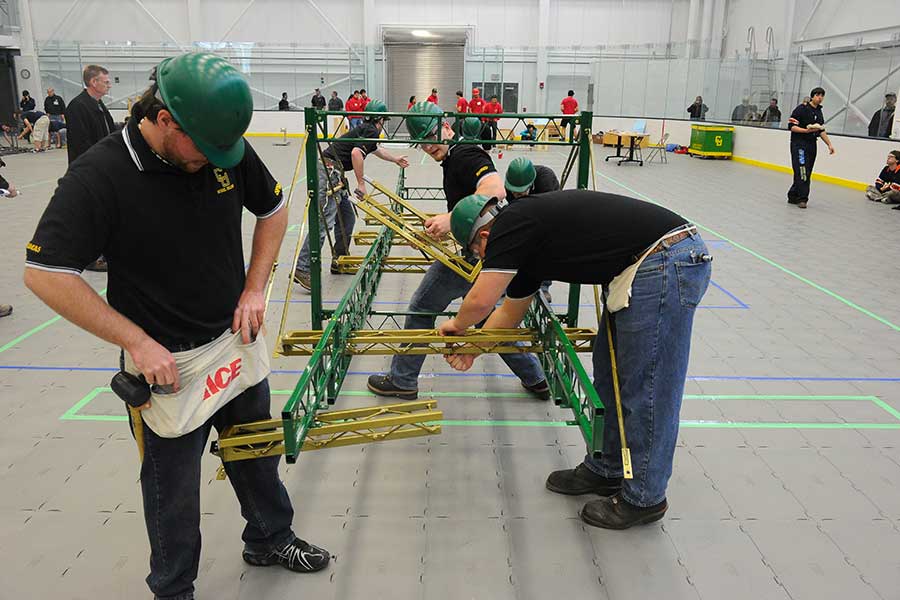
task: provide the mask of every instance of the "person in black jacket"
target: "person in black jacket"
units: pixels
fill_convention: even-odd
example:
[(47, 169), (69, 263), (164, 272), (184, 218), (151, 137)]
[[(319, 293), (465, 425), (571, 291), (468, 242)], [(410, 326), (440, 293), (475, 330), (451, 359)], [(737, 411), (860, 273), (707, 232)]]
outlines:
[(686, 112), (689, 113), (691, 120), (705, 120), (705, 116), (708, 111), (708, 107), (703, 102), (702, 96), (697, 96), (694, 103), (686, 108)]
[(22, 92), (22, 98), (19, 104), (20, 107), (23, 112), (31, 111), (35, 109), (36, 105), (34, 98), (30, 96), (30, 92), (26, 90)]
[(111, 86), (108, 69), (97, 65), (88, 65), (83, 72), (84, 90), (70, 102), (65, 111), (68, 139), (68, 160), (70, 164), (97, 142), (116, 130), (112, 117), (102, 101), (102, 97), (110, 90)]
[(279, 111), (286, 111), (290, 110), (290, 103), (288, 99), (288, 95), (287, 92), (283, 92), (280, 100), (278, 106)]
[[(88, 65), (83, 72), (84, 90), (69, 103), (65, 110), (65, 119), (67, 127), (67, 147), (68, 161), (70, 165), (92, 146), (117, 129), (108, 110), (102, 102), (102, 98), (111, 88), (108, 69), (98, 65)], [(95, 261), (86, 266), (86, 270), (105, 272), (107, 267), (105, 258), (101, 256)]]
[(319, 88), (315, 88), (314, 94), (311, 98), (311, 106), (319, 110), (324, 110), (326, 105), (326, 99), (321, 93)]
[(339, 92), (333, 91), (330, 98), (328, 102), (328, 111), (339, 111), (343, 110), (344, 104), (338, 95)]
[(868, 137), (890, 138), (892, 132), (896, 101), (897, 101), (897, 95), (893, 93), (889, 93), (885, 95), (884, 107), (874, 113), (868, 127)]

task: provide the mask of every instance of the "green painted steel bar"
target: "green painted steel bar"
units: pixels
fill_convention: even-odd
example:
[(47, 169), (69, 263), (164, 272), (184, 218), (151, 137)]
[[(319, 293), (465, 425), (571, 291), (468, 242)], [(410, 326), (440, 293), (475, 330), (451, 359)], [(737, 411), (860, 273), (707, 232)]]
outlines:
[(322, 336), (282, 411), (282, 418), (286, 459), (290, 464), (296, 461), (310, 428), (315, 424), (317, 412), (334, 403), (339, 394), (352, 358), (345, 350), (350, 336), (354, 331), (361, 328), (371, 310), (381, 276), (382, 263), (390, 253), (394, 233), (386, 227), (382, 227), (348, 289), (334, 310), (329, 311), (330, 317), (323, 331)]
[[(570, 136), (574, 135), (575, 126), (581, 126), (578, 141), (578, 160), (577, 189), (588, 189), (591, 172), (591, 163), (590, 159), (591, 147), (591, 130), (593, 114), (591, 111), (582, 111), (579, 118), (569, 128)], [(580, 301), (580, 284), (569, 284), (568, 309), (565, 321), (569, 327), (577, 327)]]
[(564, 408), (570, 408), (574, 416), (573, 424), (579, 426), (589, 451), (598, 457), (602, 449), (605, 414), (605, 408), (594, 387), (574, 347), (566, 336), (562, 323), (553, 313), (543, 297), (536, 297), (525, 318), (526, 326), (536, 330), (545, 352), (537, 354), (547, 379), (554, 402)]
[(316, 109), (307, 106), (304, 110), (306, 136), (306, 156), (308, 211), (309, 241), (311, 296), (311, 326), (321, 330), (323, 321), (322, 302), (322, 295), (321, 250), (318, 194), (320, 183), (318, 179), (318, 142), (316, 134)]

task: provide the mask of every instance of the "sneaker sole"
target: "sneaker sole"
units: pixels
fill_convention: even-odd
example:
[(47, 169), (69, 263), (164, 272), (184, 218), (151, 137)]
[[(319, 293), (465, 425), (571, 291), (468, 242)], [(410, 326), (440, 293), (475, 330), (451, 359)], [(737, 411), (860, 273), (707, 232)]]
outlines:
[(394, 397), (411, 400), (417, 399), (418, 395), (417, 390), (407, 391), (385, 391), (375, 387), (367, 383), (368, 390), (377, 395), (387, 397)]
[(644, 525), (652, 523), (662, 519), (666, 512), (668, 507), (655, 513), (650, 513), (632, 522), (625, 525), (612, 525), (595, 520), (585, 514), (583, 509), (579, 511), (580, 518), (586, 523), (592, 526), (605, 529), (616, 530), (624, 530), (637, 525)]
[(558, 494), (570, 496), (578, 496), (592, 494), (604, 497), (609, 497), (614, 495), (620, 491), (622, 487), (616, 487), (618, 488), (608, 490), (590, 489), (583, 491), (573, 491), (553, 485), (548, 479), (545, 483), (546, 488), (550, 491)]
[(295, 571), (281, 564), (276, 557), (268, 555), (257, 556), (245, 554), (241, 554), (244, 562), (252, 566), (260, 567), (281, 566), (290, 571), (298, 573), (311, 573), (318, 572), (325, 569), (331, 563), (330, 559), (318, 568), (311, 570)]

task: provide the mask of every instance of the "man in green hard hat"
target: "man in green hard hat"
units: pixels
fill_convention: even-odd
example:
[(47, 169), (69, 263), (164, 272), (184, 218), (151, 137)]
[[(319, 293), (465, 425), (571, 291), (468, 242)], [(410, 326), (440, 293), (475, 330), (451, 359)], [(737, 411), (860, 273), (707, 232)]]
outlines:
[[(450, 233), (450, 212), (463, 197), (475, 193), (501, 198), (505, 196), (503, 181), (488, 154), (475, 144), (443, 144), (457, 138), (448, 120), (441, 120), (442, 109), (433, 103), (423, 102), (413, 106), (406, 120), (406, 126), (414, 142), (418, 142), (423, 151), (441, 164), (448, 212), (432, 217), (425, 222), (426, 232), (435, 239), (442, 239)], [(434, 318), (426, 313), (444, 312), (452, 301), (465, 295), (473, 285), (437, 260), (429, 268), (410, 300), (409, 311), (404, 323), (405, 329), (427, 329), (434, 327)], [(425, 359), (424, 355), (399, 355), (392, 358), (390, 373), (370, 375), (367, 388), (378, 395), (410, 399), (416, 398), (418, 393), (417, 381)], [(503, 354), (499, 356), (519, 378), (524, 388), (539, 398), (545, 400), (549, 399), (549, 388), (539, 363), (533, 355), (521, 353)]]
[[(348, 254), (355, 222), (355, 213), (350, 199), (349, 184), (346, 174), (353, 173), (355, 181), (355, 194), (360, 197), (368, 192), (364, 177), (364, 161), (370, 154), (404, 168), (409, 165), (406, 156), (396, 156), (377, 144), (387, 118), (375, 113), (388, 112), (385, 104), (378, 100), (370, 100), (364, 110), (369, 114), (358, 124), (328, 146), (322, 153), (321, 159), (316, 159), (319, 185), (318, 189), (319, 215), (319, 244), (321, 248), (327, 236), (332, 246), (332, 262), (331, 273), (339, 273), (335, 261), (341, 256)], [(304, 241), (295, 266), (294, 281), (307, 290), (311, 290), (309, 238), (308, 234)], [(372, 140), (352, 142), (340, 140), (344, 138)], [(333, 230), (333, 239), (329, 232)]]
[[(522, 198), (504, 208), (492, 197), (473, 195), (461, 200), (453, 210), (451, 224), (454, 236), (482, 258), (482, 270), (455, 317), (441, 324), (439, 331), (446, 336), (458, 335), (487, 317), (484, 329), (515, 327), (522, 319), (543, 279), (604, 287), (604, 310), (593, 352), (593, 385), (607, 408), (615, 397), (613, 365), (617, 364), (623, 417), (633, 468), (633, 479), (625, 479), (617, 418), (607, 409), (601, 457), (589, 453), (577, 468), (551, 472), (545, 485), (550, 491), (567, 495), (597, 494), (581, 509), (581, 518), (590, 525), (614, 530), (661, 520), (667, 509), (666, 490), (672, 470), (695, 311), (708, 286), (711, 272), (710, 255), (695, 226), (683, 217), (663, 207), (629, 197), (584, 190), (566, 190)], [(470, 369), (476, 355), (447, 355), (448, 364), (461, 371)], [(616, 361), (606, 340), (608, 322)], [(505, 293), (502, 306), (494, 308)]]
[[(261, 333), (265, 314), (265, 288), (289, 221), (281, 188), (244, 137), (254, 106), (247, 80), (224, 59), (212, 54), (190, 53), (163, 60), (156, 69), (155, 80), (134, 108), (126, 128), (101, 140), (72, 164), (60, 180), (27, 248), (25, 283), (38, 297), (71, 322), (121, 349), (120, 370), (113, 387), (129, 403), (129, 416), (141, 456), (140, 479), (151, 558), (147, 583), (156, 598), (193, 599), (201, 549), (200, 522), (201, 459), (212, 427), (220, 433), (231, 425), (270, 419), (269, 354)], [(300, 539), (292, 532), (293, 507), (278, 472), (279, 456), (224, 463), (245, 519), (243, 560), (252, 565), (279, 565), (300, 573), (325, 569), (331, 554)], [(80, 276), (84, 266), (101, 253), (108, 258), (108, 304)], [(240, 220), (244, 209), (256, 215), (249, 267), (246, 272)], [(121, 375), (127, 388), (115, 387)]]
[[(513, 202), (517, 199), (531, 195), (557, 191), (560, 189), (559, 181), (553, 170), (543, 165), (535, 165), (526, 157), (517, 157), (511, 161), (507, 169), (505, 177), (506, 198), (509, 202)], [(548, 303), (552, 303), (552, 297), (549, 289), (552, 283), (549, 279), (541, 282), (540, 291)]]

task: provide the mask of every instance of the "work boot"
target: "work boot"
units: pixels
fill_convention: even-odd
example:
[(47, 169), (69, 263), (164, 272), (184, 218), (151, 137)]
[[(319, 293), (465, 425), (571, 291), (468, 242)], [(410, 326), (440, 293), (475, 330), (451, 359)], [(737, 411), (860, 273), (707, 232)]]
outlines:
[(339, 265), (336, 260), (331, 261), (330, 269), (330, 273), (333, 274), (337, 275), (341, 274), (345, 274), (341, 269)]
[(13, 312), (13, 306), (6, 304), (0, 304), (0, 318), (8, 316)]
[(530, 386), (522, 383), (522, 386), (531, 393), (538, 397), (541, 400), (546, 401), (550, 399), (550, 389), (547, 380), (543, 379), (537, 383)]
[(106, 259), (102, 256), (97, 259), (85, 267), (85, 270), (96, 272), (108, 272), (108, 265)]
[(380, 396), (395, 397), (407, 400), (413, 400), (417, 398), (418, 394), (417, 389), (408, 389), (399, 387), (392, 382), (390, 375), (377, 374), (369, 376), (367, 383), (367, 388), (372, 392)]
[(253, 566), (268, 566), (279, 564), (289, 570), (300, 573), (309, 573), (324, 569), (329, 563), (331, 556), (328, 551), (310, 544), (303, 540), (295, 537), (292, 541), (275, 551), (262, 553), (253, 552), (245, 548), (242, 555), (244, 561)]
[(618, 478), (606, 478), (594, 473), (583, 463), (572, 469), (554, 471), (547, 477), (546, 486), (548, 490), (565, 495), (580, 495), (592, 493), (604, 496), (611, 496), (618, 493), (621, 489), (622, 480)]
[(637, 525), (652, 523), (662, 518), (667, 510), (668, 506), (665, 499), (661, 502), (653, 506), (644, 508), (633, 505), (622, 499), (621, 494), (617, 494), (610, 497), (604, 497), (593, 500), (585, 504), (580, 513), (582, 520), (592, 526), (608, 529), (622, 530)]
[(293, 276), (293, 281), (308, 291), (311, 290), (311, 284), (310, 273), (295, 268)]

